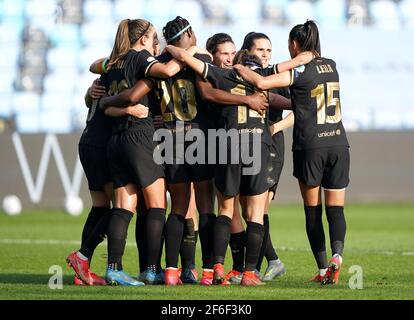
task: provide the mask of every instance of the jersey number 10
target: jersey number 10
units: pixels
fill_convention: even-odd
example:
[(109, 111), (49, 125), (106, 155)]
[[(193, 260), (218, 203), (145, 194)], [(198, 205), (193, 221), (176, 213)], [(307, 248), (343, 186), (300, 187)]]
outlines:
[[(334, 93), (336, 90), (339, 94), (339, 82), (328, 82), (323, 84), (319, 84), (316, 88), (311, 91), (311, 97), (316, 98), (317, 116), (317, 124), (324, 124), (328, 123), (331, 124), (340, 122), (342, 118), (341, 114), (341, 110), (340, 101), (339, 97), (334, 97)], [(327, 115), (326, 109), (331, 106), (335, 106), (335, 115)], [(326, 87), (327, 97), (325, 94), (325, 89)]]

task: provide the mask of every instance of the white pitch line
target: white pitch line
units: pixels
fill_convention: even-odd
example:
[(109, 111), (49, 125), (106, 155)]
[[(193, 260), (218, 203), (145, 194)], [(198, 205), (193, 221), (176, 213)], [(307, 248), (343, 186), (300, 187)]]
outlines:
[[(80, 246), (80, 240), (63, 240), (45, 239), (41, 240), (27, 239), (0, 239), (0, 244), (15, 244), (38, 245), (67, 245)], [(387, 255), (385, 256), (393, 255), (410, 256), (414, 256), (414, 252), (412, 251), (399, 252), (395, 251), (383, 251), (365, 250), (363, 249), (359, 250), (355, 250), (351, 249), (347, 252), (361, 253), (374, 254)], [(276, 247), (277, 251), (288, 252), (309, 252), (311, 249), (299, 248), (293, 248), (282, 246), (277, 248)], [(136, 242), (127, 242), (126, 245), (129, 246), (136, 246)]]

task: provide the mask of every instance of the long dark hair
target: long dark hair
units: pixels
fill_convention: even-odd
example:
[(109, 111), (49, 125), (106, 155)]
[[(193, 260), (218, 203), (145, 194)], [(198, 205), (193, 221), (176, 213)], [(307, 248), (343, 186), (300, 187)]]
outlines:
[(252, 48), (254, 44), (254, 41), (258, 39), (267, 39), (270, 43), (271, 41), (267, 35), (263, 33), (253, 32), (249, 32), (245, 37), (241, 49), (246, 49), (250, 51)]
[(192, 31), (191, 27), (188, 21), (180, 16), (177, 16), (175, 19), (168, 22), (167, 23), (163, 29), (163, 35), (168, 45), (169, 44), (173, 44), (180, 40), (181, 36), (187, 31), (193, 32)]
[(217, 51), (218, 44), (219, 45), (228, 42), (230, 42), (234, 44), (234, 42), (231, 36), (225, 33), (219, 33), (215, 34), (207, 40), (206, 45), (206, 50), (212, 54), (213, 56)]
[(308, 20), (303, 24), (299, 24), (292, 28), (289, 34), (289, 40), (291, 43), (294, 39), (297, 41), (302, 51), (310, 51), (320, 56), (321, 56), (319, 33), (318, 28), (316, 24), (313, 20)]
[(236, 54), (233, 60), (233, 65), (236, 64), (241, 64), (247, 66), (252, 66), (262, 68), (262, 63), (260, 59), (255, 55), (249, 54), (249, 51), (246, 49), (240, 49)]

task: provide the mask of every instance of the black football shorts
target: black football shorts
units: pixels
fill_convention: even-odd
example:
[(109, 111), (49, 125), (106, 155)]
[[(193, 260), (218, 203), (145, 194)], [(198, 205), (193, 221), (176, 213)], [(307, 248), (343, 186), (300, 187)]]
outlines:
[(111, 181), (111, 177), (109, 169), (107, 157), (106, 148), (98, 147), (93, 146), (85, 144), (79, 144), (78, 149), (80, 161), (84, 170), (88, 183), (88, 188), (92, 191), (104, 191), (103, 186)]
[[(239, 149), (239, 156), (238, 163), (231, 163), (230, 159), (231, 153), (236, 154), (235, 150), (231, 150), (231, 143), (228, 143), (228, 162), (225, 164), (217, 164), (215, 171), (215, 185), (218, 191), (224, 195), (229, 196), (235, 196), (239, 194), (243, 196), (250, 196), (262, 194), (272, 186), (274, 180), (270, 177), (271, 169), (270, 149), (268, 145), (260, 142), (255, 142), (260, 144), (260, 158), (256, 157), (256, 162), (259, 166), (259, 171), (255, 174), (246, 174), (245, 169), (251, 169), (253, 164), (244, 163), (241, 158), (241, 153)], [(241, 144), (239, 144), (240, 149)]]
[(118, 188), (126, 185), (130, 183), (134, 183), (140, 188), (144, 188), (150, 185), (158, 179), (165, 177), (164, 168), (153, 160), (153, 154), (156, 144), (153, 140), (153, 136), (154, 130), (150, 129), (134, 128), (133, 127), (112, 136), (109, 142), (107, 151), (111, 176), (114, 183), (114, 188)]
[(305, 150), (293, 151), (294, 170), (293, 175), (300, 181), (309, 186), (321, 186), (327, 189), (343, 189), (347, 187), (349, 183), (350, 160), (349, 147), (345, 146), (337, 146), (333, 147), (328, 147)]
[(270, 176), (273, 181), (272, 185), (269, 189), (270, 192), (273, 192), (273, 200), (275, 196), (276, 191), (280, 178), (284, 163), (284, 135), (272, 135), (272, 144), (270, 148), (271, 168)]

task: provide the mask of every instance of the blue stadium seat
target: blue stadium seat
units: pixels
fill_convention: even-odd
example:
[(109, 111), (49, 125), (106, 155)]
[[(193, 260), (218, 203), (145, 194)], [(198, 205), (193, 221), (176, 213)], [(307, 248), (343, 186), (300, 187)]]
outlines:
[(319, 0), (316, 4), (316, 20), (321, 26), (325, 26), (331, 28), (335, 27), (336, 28), (340, 27), (344, 27), (346, 23), (346, 0)]
[(398, 9), (397, 5), (393, 1), (389, 0), (379, 0), (370, 2), (370, 10), (371, 16), (376, 26), (382, 29), (393, 30), (398, 30), (401, 26), (401, 22), (399, 18)]
[(260, 23), (262, 16), (262, 12), (261, 1), (257, 0), (251, 0), (247, 1), (241, 0), (234, 0), (232, 2), (230, 10), (228, 11), (232, 22), (237, 24), (244, 25), (248, 24), (249, 25), (255, 25)]
[(47, 53), (47, 63), (49, 70), (53, 72), (63, 69), (70, 69), (72, 72), (77, 70), (79, 61), (79, 57), (80, 53), (78, 48), (63, 48), (59, 47), (59, 48), (50, 49)]
[(189, 21), (190, 23), (196, 31), (201, 27), (204, 20), (204, 16), (202, 8), (198, 1), (190, 0), (177, 0), (174, 4), (173, 10), (174, 12), (173, 16), (181, 16)]
[(40, 98), (39, 94), (31, 92), (16, 92), (13, 94), (12, 101), (12, 108), (14, 112), (21, 112), (19, 111), (26, 112), (39, 112), (40, 108)]
[(305, 0), (293, 0), (288, 3), (288, 4), (286, 8), (286, 16), (289, 24), (293, 26), (293, 25), (305, 23), (307, 19), (313, 19), (315, 20), (314, 8), (313, 4), (309, 1)]
[(99, 21), (103, 23), (107, 23), (112, 20), (112, 1), (108, 0), (85, 0), (84, 2), (83, 9), (84, 19), (89, 22), (94, 21)]
[(41, 96), (40, 101), (40, 108), (42, 112), (45, 111), (55, 110), (70, 111), (72, 107), (72, 95), (67, 95), (63, 93), (57, 92), (46, 92)]
[[(0, 88), (0, 94), (2, 98), (0, 100), (0, 118), (10, 118), (13, 112), (12, 107), (12, 95), (11, 91), (2, 91)], [(1, 82), (1, 78), (0, 80)]]
[(80, 48), (81, 42), (80, 33), (80, 29), (78, 25), (74, 24), (66, 24), (60, 23), (55, 26), (50, 32), (49, 34), (52, 45), (58, 47), (76, 47)]
[(12, 72), (14, 74), (16, 70), (18, 58), (19, 56), (20, 50), (19, 46), (15, 45), (11, 43), (4, 43), (4, 44), (0, 42), (0, 69), (2, 74), (6, 73), (9, 74)]
[(17, 129), (18, 132), (23, 133), (39, 133), (40, 129), (40, 121), (39, 112), (33, 111), (20, 111), (15, 114), (15, 121)]
[(85, 47), (80, 53), (80, 60), (79, 70), (82, 72), (88, 72), (91, 64), (98, 59), (102, 58), (109, 57), (110, 54), (112, 50), (112, 47), (113, 43), (110, 43), (110, 45), (107, 41), (106, 43), (98, 45), (94, 45)]
[(30, 19), (33, 18), (44, 18), (53, 17), (56, 11), (57, 0), (27, 0), (25, 7), (25, 11), (26, 17)]
[(9, 45), (16, 46), (20, 44), (20, 41), (21, 33), (23, 29), (23, 19), (19, 17), (19, 18), (8, 19), (7, 21), (2, 21), (4, 22), (0, 24), (0, 47), (7, 46)]
[(84, 45), (89, 46), (98, 46), (103, 44), (101, 43), (106, 43), (112, 46), (114, 41), (118, 26), (118, 23), (114, 23), (111, 18), (110, 22), (109, 20), (105, 21), (97, 20), (87, 23), (82, 24), (81, 29), (81, 40)]
[(176, 17), (174, 8), (174, 4), (172, 1), (156, 0), (146, 1), (144, 12), (144, 18), (150, 21), (158, 30), (156, 31), (161, 31), (161, 29), (168, 21), (173, 19)]
[(275, 24), (283, 24), (285, 21), (286, 17), (285, 10), (287, 6), (288, 0), (263, 0), (263, 17), (267, 22)]
[(400, 12), (403, 20), (403, 24), (405, 28), (412, 30), (414, 29), (414, 1), (410, 0), (402, 0), (399, 5)]
[[(84, 96), (86, 92), (87, 89), (91, 86), (93, 81), (98, 78), (99, 78), (99, 75), (97, 75), (90, 73), (87, 69), (83, 69), (83, 73), (79, 74), (77, 79), (76, 81), (76, 85), (74, 93), (74, 96), (77, 97)], [(75, 104), (74, 107), (77, 108), (78, 104)], [(82, 100), (82, 105), (83, 107), (84, 103)]]
[(213, 23), (224, 23), (228, 22), (229, 16), (229, 12), (232, 8), (231, 1), (227, 0), (209, 0), (203, 2), (205, 7), (205, 10), (206, 18)]
[(2, 12), (1, 14), (3, 19), (7, 19), (9, 17), (16, 17), (23, 18), (25, 6), (26, 4), (26, 0), (2, 0), (0, 3), (1, 3), (0, 8)]
[(40, 122), (40, 131), (48, 133), (62, 133), (60, 134), (69, 133), (72, 131), (72, 118), (70, 109), (66, 111), (64, 110), (46, 110), (48, 111), (43, 111), (39, 114)]
[(77, 71), (70, 69), (61, 69), (54, 73), (49, 74), (45, 76), (43, 86), (44, 92), (49, 93), (60, 93), (68, 95), (72, 94), (74, 90), (77, 78)]
[(132, 19), (142, 18), (144, 14), (144, 9), (146, 1), (144, 0), (118, 0), (114, 2), (114, 6), (113, 15), (116, 22), (118, 23), (122, 20), (127, 18)]
[(0, 64), (0, 67), (2, 71), (0, 74), (0, 95), (2, 98), (2, 94), (5, 93), (11, 94), (13, 91), (13, 83), (15, 79), (16, 74), (15, 73), (15, 68), (11, 69), (3, 68)]

